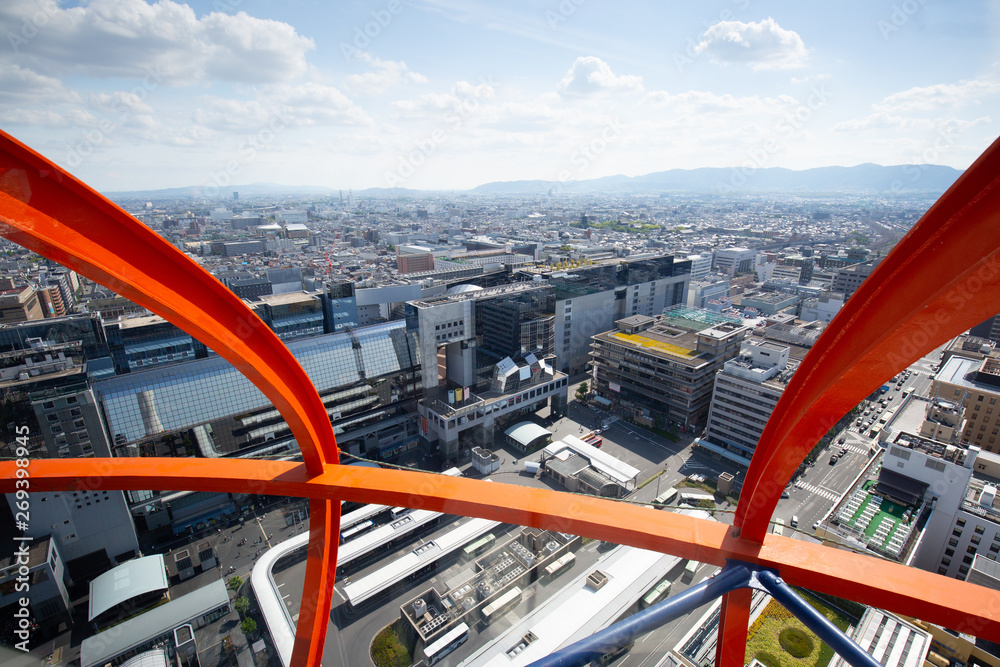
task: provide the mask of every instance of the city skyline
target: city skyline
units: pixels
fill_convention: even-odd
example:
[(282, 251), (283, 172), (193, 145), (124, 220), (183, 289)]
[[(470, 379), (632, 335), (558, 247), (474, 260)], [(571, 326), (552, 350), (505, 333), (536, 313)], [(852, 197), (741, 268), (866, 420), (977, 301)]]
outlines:
[(1, 56), (6, 92), (0, 96), (0, 122), (7, 131), (100, 190), (137, 190), (195, 185), (220, 188), (258, 182), (349, 188), (465, 189), (493, 181), (528, 179), (567, 181), (698, 167), (791, 168), (863, 164), (941, 164), (964, 170), (998, 133), (988, 108), (999, 93), (995, 6), (984, 2), (945, 7), (921, 2), (798, 7), (789, 3), (760, 7), (746, 0), (665, 9), (634, 2), (609, 9), (583, 1), (497, 7), (444, 0), (361, 2), (322, 8), (234, 0), (183, 4), (122, 0), (64, 5), (54, 2), (12, 2), (0, 11), (10, 48)]

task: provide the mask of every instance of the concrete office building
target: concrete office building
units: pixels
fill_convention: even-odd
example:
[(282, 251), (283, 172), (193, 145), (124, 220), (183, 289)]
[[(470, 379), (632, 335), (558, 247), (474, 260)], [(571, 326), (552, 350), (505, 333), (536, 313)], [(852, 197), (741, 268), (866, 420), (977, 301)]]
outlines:
[(818, 321), (829, 323), (844, 305), (844, 299), (843, 295), (835, 292), (824, 292), (819, 297), (811, 299), (807, 299), (802, 302), (801, 307), (800, 319), (807, 322)]
[(707, 278), (712, 269), (713, 259), (712, 255), (703, 255), (698, 254), (686, 256), (691, 263), (690, 281), (701, 281)]
[(769, 342), (749, 342), (744, 345), (740, 356), (725, 362), (721, 371), (716, 374), (705, 436), (695, 440), (696, 445), (715, 456), (748, 467), (761, 434), (794, 370), (788, 367), (790, 348)]
[(728, 278), (718, 277), (714, 279), (707, 277), (707, 279), (692, 281), (689, 286), (687, 296), (686, 305), (691, 308), (706, 308), (710, 301), (729, 298), (730, 294), (730, 284)]
[(8, 324), (28, 320), (39, 320), (45, 317), (37, 292), (33, 287), (26, 285), (15, 285), (11, 279), (1, 279), (0, 284), (0, 323)]
[(738, 356), (742, 342), (748, 331), (747, 327), (705, 311), (673, 309), (658, 317), (633, 316), (615, 322), (616, 330), (596, 335), (593, 340), (594, 388), (597, 402), (644, 424), (668, 427), (672, 424), (685, 428), (695, 428), (705, 423), (709, 410), (715, 374), (726, 361)]
[[(49, 537), (56, 543), (67, 568), (69, 576), (72, 580), (85, 581), (105, 570), (111, 565), (134, 558), (139, 550), (137, 535), (122, 491), (92, 491), (39, 492), (32, 494), (31, 521), (25, 534), (38, 540)], [(10, 493), (7, 498), (12, 514), (15, 510), (15, 497)]]
[(1000, 375), (1000, 360), (990, 357), (975, 359), (959, 356), (952, 356), (944, 364), (934, 378), (929, 392), (932, 397), (940, 398), (962, 406), (964, 425), (961, 436), (963, 442), (977, 446), (988, 452), (1000, 452)]
[[(16, 542), (6, 540), (5, 551), (0, 557), (0, 611), (6, 619), (12, 619), (20, 606), (20, 599), (26, 597), (29, 601), (29, 608), (35, 622), (39, 623), (39, 633), (34, 633), (33, 642), (40, 639), (39, 635), (58, 634), (72, 626), (72, 608), (66, 582), (68, 575), (56, 541), (46, 535), (32, 541)], [(27, 566), (28, 588), (18, 587), (18, 577), (23, 577), (21, 566)], [(22, 545), (27, 551), (26, 555), (21, 551)]]
[(752, 272), (754, 269), (757, 253), (755, 250), (739, 247), (731, 247), (717, 250), (714, 255), (714, 270), (732, 276)]
[(834, 277), (832, 285), (832, 291), (838, 292), (844, 294), (845, 298), (849, 298), (878, 265), (879, 260), (861, 263), (839, 269)]
[(756, 309), (761, 315), (768, 316), (774, 315), (781, 311), (794, 306), (800, 302), (800, 298), (796, 296), (778, 292), (774, 292), (751, 297), (743, 297), (741, 304), (742, 309)]
[(975, 326), (970, 330), (970, 334), (974, 336), (992, 341), (995, 343), (1000, 343), (1000, 315), (996, 315)]

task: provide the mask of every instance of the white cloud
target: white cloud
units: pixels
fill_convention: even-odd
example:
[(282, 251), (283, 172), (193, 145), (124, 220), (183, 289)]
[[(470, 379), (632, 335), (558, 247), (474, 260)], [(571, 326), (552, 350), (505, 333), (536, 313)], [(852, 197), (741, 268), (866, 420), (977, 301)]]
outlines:
[(425, 93), (414, 99), (393, 101), (391, 105), (398, 117), (414, 119), (418, 118), (439, 117), (450, 112), (456, 112), (464, 116), (478, 110), (484, 101), (495, 99), (495, 86), (485, 82), (475, 84), (464, 81), (458, 81), (448, 93)]
[(929, 130), (936, 129), (949, 132), (956, 131), (961, 132), (973, 127), (990, 123), (992, 119), (988, 116), (970, 120), (952, 117), (932, 119), (928, 118), (916, 118), (905, 116), (897, 116), (884, 112), (876, 112), (863, 118), (853, 119), (835, 124), (830, 130), (834, 132), (855, 132), (869, 130)]
[(677, 114), (686, 115), (727, 114), (773, 114), (793, 109), (801, 104), (793, 97), (786, 95), (780, 95), (772, 98), (755, 96), (736, 97), (727, 93), (721, 95), (706, 91), (691, 90), (682, 93), (672, 94), (666, 91), (651, 91), (642, 98), (639, 104), (657, 107), (668, 107)]
[(364, 95), (376, 95), (405, 82), (420, 84), (428, 82), (424, 75), (410, 71), (405, 62), (381, 60), (365, 52), (358, 51), (355, 56), (360, 60), (372, 66), (374, 70), (360, 74), (347, 76), (347, 83), (351, 90)]
[(938, 84), (922, 87), (916, 87), (890, 95), (872, 106), (877, 110), (901, 112), (928, 111), (946, 108), (955, 108), (979, 102), (981, 98), (1000, 92), (1000, 82), (984, 80), (968, 80), (953, 84)]
[(291, 25), (278, 21), (255, 18), (243, 12), (232, 15), (214, 12), (199, 19), (190, 6), (166, 0), (151, 5), (141, 0), (95, 0), (88, 5), (62, 8), (53, 0), (7, 0), (0, 11), (0, 30), (14, 40), (12, 57), (36, 71), (46, 74), (134, 78), (153, 76), (168, 83), (182, 85), (208, 80), (260, 83), (286, 81), (306, 73), (305, 53), (315, 47), (313, 40), (298, 34)]
[(725, 63), (748, 63), (754, 70), (795, 68), (803, 65), (808, 53), (802, 39), (796, 32), (781, 28), (772, 17), (759, 22), (721, 21), (711, 26), (704, 34), (701, 41), (695, 48), (696, 53), (706, 53), (714, 62)]
[(577, 58), (562, 80), (557, 85), (557, 92), (564, 97), (583, 96), (609, 92), (632, 93), (643, 92), (642, 77), (633, 75), (615, 75), (608, 64), (604, 61), (594, 56), (587, 56)]
[(932, 129), (935, 125), (935, 121), (928, 119), (919, 119), (910, 117), (893, 115), (886, 112), (877, 112), (864, 117), (841, 122), (831, 127), (832, 132), (854, 132), (874, 129), (883, 130), (912, 129)]
[(0, 105), (16, 105), (20, 106), (41, 103), (53, 104), (58, 103), (78, 103), (81, 99), (78, 94), (66, 88), (58, 79), (40, 74), (17, 65), (0, 66)]
[(255, 132), (276, 123), (286, 127), (325, 126), (374, 126), (374, 122), (367, 113), (335, 87), (314, 83), (307, 83), (298, 85), (285, 84), (262, 87), (257, 93), (256, 99), (248, 100), (217, 97), (205, 97), (202, 104), (191, 113), (191, 120), (203, 128), (219, 133)]

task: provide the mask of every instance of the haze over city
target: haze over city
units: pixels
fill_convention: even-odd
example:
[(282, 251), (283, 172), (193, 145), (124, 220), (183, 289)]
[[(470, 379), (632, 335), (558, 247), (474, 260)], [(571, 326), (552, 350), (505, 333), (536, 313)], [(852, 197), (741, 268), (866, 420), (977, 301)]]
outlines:
[(427, 0), (320, 4), (222, 0), (188, 2), (10, 0), (0, 8), (0, 26), (10, 46), (0, 52), (0, 124), (7, 130), (103, 192), (264, 182), (344, 188), (464, 189), (494, 181), (533, 179), (569, 181), (623, 174), (632, 176), (675, 168), (751, 166), (799, 169), (825, 166), (937, 164), (964, 170), (998, 132), (994, 115), (1000, 83), (995, 35), (999, 24), (995, 2), (929, 2), (759, 3), (746, 0), (705, 3), (596, 2), (580, 0), (494, 3)]

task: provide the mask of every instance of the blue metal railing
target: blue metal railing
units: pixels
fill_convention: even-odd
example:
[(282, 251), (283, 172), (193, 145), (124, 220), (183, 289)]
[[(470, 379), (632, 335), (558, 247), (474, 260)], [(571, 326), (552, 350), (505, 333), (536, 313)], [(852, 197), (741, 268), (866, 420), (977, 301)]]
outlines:
[(716, 575), (685, 591), (637, 613), (588, 637), (532, 663), (529, 667), (581, 667), (628, 644), (641, 634), (651, 631), (712, 601), (731, 591), (745, 587), (765, 590), (808, 628), (831, 647), (853, 667), (883, 667), (876, 660), (824, 616), (792, 590), (776, 573), (745, 562), (730, 560)]

